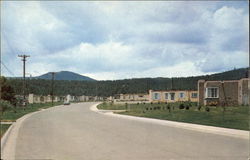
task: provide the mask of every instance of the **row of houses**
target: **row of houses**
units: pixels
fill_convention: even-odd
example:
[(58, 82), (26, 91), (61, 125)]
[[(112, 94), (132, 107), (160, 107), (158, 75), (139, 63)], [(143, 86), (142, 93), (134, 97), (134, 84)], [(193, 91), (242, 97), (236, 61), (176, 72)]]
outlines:
[(121, 94), (114, 97), (110, 97), (109, 100), (116, 102), (126, 102), (130, 101), (139, 102), (154, 102), (152, 103), (163, 102), (167, 103), (176, 102), (182, 102), (187, 101), (192, 102), (196, 102), (200, 105), (228, 105), (232, 106), (237, 105), (249, 105), (249, 89), (250, 87), (249, 78), (242, 78), (244, 79), (236, 80), (214, 81), (199, 80), (197, 86), (197, 90), (167, 90), (163, 91), (157, 90), (159, 91), (149, 90), (149, 94)]
[[(73, 96), (69, 95), (65, 96), (54, 96), (54, 102), (70, 100), (68, 101), (101, 101), (105, 100), (110, 101), (117, 103), (136, 103), (140, 102), (147, 103), (151, 103), (149, 102), (155, 103), (162, 102), (166, 103), (177, 102), (183, 102), (187, 101), (192, 102), (196, 102), (200, 105), (249, 105), (249, 89), (250, 87), (249, 78), (242, 78), (244, 79), (237, 80), (211, 81), (199, 80), (197, 86), (197, 90), (164, 90), (166, 91), (159, 90), (155, 91), (150, 89), (148, 93), (134, 94), (120, 94), (113, 96), (108, 97), (86, 96), (85, 95), (79, 96)], [(28, 99), (28, 103), (43, 103), (52, 101), (52, 96), (48, 95), (49, 96), (43, 96), (39, 95), (29, 94)]]
[[(63, 102), (67, 101), (74, 102), (79, 102), (96, 101), (102, 101), (103, 99), (103, 97), (93, 96), (84, 96), (86, 95), (78, 96), (67, 95), (65, 96), (53, 96), (53, 102)], [(39, 95), (29, 94), (27, 98), (28, 103), (32, 104), (35, 103), (45, 103), (52, 102), (52, 96), (50, 95), (45, 95), (47, 96), (41, 95)]]

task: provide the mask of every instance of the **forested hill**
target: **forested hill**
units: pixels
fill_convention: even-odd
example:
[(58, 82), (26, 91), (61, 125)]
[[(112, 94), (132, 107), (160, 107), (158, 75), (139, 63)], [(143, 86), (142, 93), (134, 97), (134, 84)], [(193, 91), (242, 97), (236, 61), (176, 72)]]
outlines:
[[(59, 72), (55, 72), (55, 80), (78, 80), (91, 81), (95, 81), (95, 80), (89, 77), (78, 74), (73, 72), (65, 71), (61, 71)], [(40, 76), (34, 77), (36, 79), (44, 79), (51, 80), (52, 76), (51, 73), (47, 73), (45, 74), (44, 74)]]
[[(191, 90), (197, 90), (197, 81), (201, 79), (208, 80), (235, 80), (243, 78), (247, 76), (248, 70), (247, 68), (240, 68), (242, 69), (237, 69), (221, 73), (209, 75), (200, 76), (192, 77), (164, 78), (145, 78), (129, 79), (109, 81), (78, 81), (56, 80), (54, 83), (54, 91), (56, 95), (64, 95), (68, 94), (75, 95), (88, 95), (109, 96), (121, 93), (147, 93), (149, 89), (158, 90), (167, 90), (172, 88), (178, 90), (176, 89)], [(50, 94), (51, 88), (51, 81), (42, 79), (27, 79), (27, 93), (32, 93), (42, 95), (46, 95)], [(17, 95), (18, 94), (22, 94), (22, 79), (9, 79), (9, 82), (13, 87)], [(172, 85), (171, 81), (173, 83), (173, 87)]]

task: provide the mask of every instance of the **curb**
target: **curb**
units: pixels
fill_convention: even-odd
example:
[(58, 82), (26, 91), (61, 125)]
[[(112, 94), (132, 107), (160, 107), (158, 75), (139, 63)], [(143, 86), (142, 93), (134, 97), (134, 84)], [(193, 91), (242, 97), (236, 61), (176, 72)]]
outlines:
[(115, 115), (113, 111), (110, 111), (106, 110), (108, 112), (103, 112), (104, 110), (99, 110), (97, 107), (98, 104), (92, 105), (89, 109), (100, 114), (104, 114), (105, 115), (110, 116), (127, 119), (141, 121), (141, 122), (145, 122), (157, 124), (167, 126), (179, 128), (196, 131), (214, 134), (232, 137), (237, 138), (245, 139), (249, 140), (249, 138), (250, 132), (241, 130), (226, 128), (218, 127), (195, 124), (180, 122), (165, 120), (155, 119), (151, 118), (139, 117), (127, 115), (116, 114)]
[(16, 122), (12, 123), (11, 125), (4, 134), (2, 138), (1, 139), (1, 154), (2, 152), (2, 151), (5, 145), (11, 131)]
[(63, 105), (59, 105), (57, 106), (56, 106), (40, 110), (26, 114), (16, 120), (17, 121), (13, 123), (4, 134), (2, 138), (1, 139), (1, 159), (15, 159), (15, 152), (16, 140), (18, 135), (19, 129), (21, 126), (23, 121), (24, 121), (31, 116), (38, 113), (52, 109), (60, 107), (64, 106)]

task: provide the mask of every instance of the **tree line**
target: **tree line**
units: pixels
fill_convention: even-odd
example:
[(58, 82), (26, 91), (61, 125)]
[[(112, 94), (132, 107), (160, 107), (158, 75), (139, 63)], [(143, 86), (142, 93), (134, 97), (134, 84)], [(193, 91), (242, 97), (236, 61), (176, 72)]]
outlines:
[[(163, 78), (136, 78), (132, 79), (99, 81), (79, 81), (57, 80), (54, 81), (54, 94), (59, 96), (68, 94), (73, 95), (104, 96), (104, 97), (113, 96), (116, 94), (139, 93), (148, 93), (149, 89), (156, 90), (197, 90), (197, 84), (198, 80), (202, 79), (207, 80), (237, 80), (248, 76), (248, 68), (242, 68), (240, 69), (236, 69), (229, 71), (221, 73), (209, 75), (200, 76), (192, 77), (185, 77)], [(27, 79), (26, 93), (31, 93), (39, 95), (46, 95), (51, 94), (52, 87), (51, 80), (37, 79)], [(22, 94), (22, 79), (18, 79), (10, 78), (7, 83), (12, 87), (15, 94), (20, 95)]]

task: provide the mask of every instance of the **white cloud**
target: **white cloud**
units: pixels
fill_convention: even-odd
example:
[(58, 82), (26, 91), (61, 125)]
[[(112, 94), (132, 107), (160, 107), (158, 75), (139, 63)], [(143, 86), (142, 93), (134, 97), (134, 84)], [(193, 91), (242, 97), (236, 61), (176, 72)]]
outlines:
[[(51, 71), (69, 70), (84, 74), (92, 75), (98, 79), (116, 79), (134, 77), (142, 77), (191, 76), (205, 73), (218, 72), (230, 69), (234, 67), (244, 67), (248, 64), (245, 59), (248, 57), (249, 27), (249, 17), (248, 8), (237, 3), (220, 2), (128, 2), (25, 2), (3, 2), (1, 23), (2, 27), (2, 31), (6, 36), (0, 38), (4, 41), (2, 51), (4, 58), (12, 68), (13, 72), (17, 73), (20, 64), (15, 63), (18, 58), (13, 56), (12, 50), (18, 54), (23, 52), (31, 55), (30, 62), (30, 72), (36, 75)], [(6, 45), (8, 41), (11, 46)]]
[(203, 72), (198, 69), (193, 62), (188, 61), (173, 66), (163, 67), (157, 67), (148, 69), (138, 72), (139, 71), (131, 72), (132, 71), (128, 72), (124, 71), (116, 73), (114, 72), (106, 72), (88, 73), (84, 73), (84, 75), (86, 75), (98, 80), (109, 79), (109, 80), (122, 79), (136, 78), (153, 77), (187, 77), (191, 75), (194, 76), (202, 75), (207, 74), (211, 74), (215, 72)]

